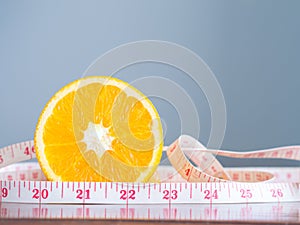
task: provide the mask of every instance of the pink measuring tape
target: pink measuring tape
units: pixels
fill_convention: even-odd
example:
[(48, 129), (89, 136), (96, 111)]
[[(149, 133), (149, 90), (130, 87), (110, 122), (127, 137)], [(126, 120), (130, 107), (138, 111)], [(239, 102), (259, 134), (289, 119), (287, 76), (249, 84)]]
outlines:
[(33, 141), (24, 142), (5, 147), (0, 149), (0, 187), (1, 191), (0, 202), (25, 203), (100, 204), (137, 204), (204, 203), (279, 202), (295, 202), (300, 201), (300, 190), (299, 186), (300, 176), (300, 168), (296, 167), (288, 168), (224, 168), (214, 156), (218, 155), (239, 158), (282, 158), (296, 160), (300, 160), (300, 146), (294, 146), (249, 152), (237, 152), (217, 150), (209, 150), (191, 136), (182, 135), (174, 143), (164, 149), (172, 166), (160, 166), (149, 183), (103, 182), (62, 182), (46, 181), (38, 163), (18, 163), (35, 157)]

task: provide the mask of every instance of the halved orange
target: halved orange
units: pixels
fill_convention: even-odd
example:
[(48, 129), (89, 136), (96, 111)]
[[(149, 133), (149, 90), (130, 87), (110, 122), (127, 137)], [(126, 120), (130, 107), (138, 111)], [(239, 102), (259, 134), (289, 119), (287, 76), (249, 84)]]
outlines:
[(38, 161), (44, 173), (49, 180), (60, 181), (114, 181), (143, 182), (148, 181), (155, 171), (160, 161), (163, 145), (163, 139), (162, 128), (159, 116), (155, 108), (149, 99), (139, 91), (127, 83), (115, 78), (103, 76), (81, 78), (69, 84), (56, 93), (50, 100), (41, 114), (36, 129), (34, 141)]

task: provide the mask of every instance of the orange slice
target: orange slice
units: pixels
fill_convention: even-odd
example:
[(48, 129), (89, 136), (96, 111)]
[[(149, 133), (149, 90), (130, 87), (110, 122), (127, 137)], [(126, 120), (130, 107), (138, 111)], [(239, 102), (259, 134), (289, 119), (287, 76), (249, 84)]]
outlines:
[(149, 99), (140, 92), (125, 82), (111, 77), (101, 76), (97, 77), (88, 77), (75, 81), (58, 91), (50, 100), (41, 114), (36, 129), (34, 141), (38, 161), (44, 173), (49, 180), (60, 181), (112, 181), (143, 182), (148, 181), (155, 171), (160, 161), (163, 145), (162, 127), (158, 113)]

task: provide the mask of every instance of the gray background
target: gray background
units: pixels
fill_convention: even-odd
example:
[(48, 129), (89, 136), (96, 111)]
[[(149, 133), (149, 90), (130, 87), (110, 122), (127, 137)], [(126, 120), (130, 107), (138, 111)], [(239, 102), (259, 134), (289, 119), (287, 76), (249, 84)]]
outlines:
[[(93, 60), (112, 48), (128, 42), (152, 39), (174, 42), (192, 50), (200, 56), (213, 71), (223, 91), (227, 108), (227, 128), (222, 148), (243, 151), (286, 145), (300, 144), (300, 110), (299, 95), (300, 73), (300, 1), (164, 1), (50, 1), (34, 1), (0, 0), (0, 74), (1, 78), (0, 97), (1, 112), (0, 121), (0, 147), (33, 138), (36, 122), (43, 107), (55, 92), (68, 83), (80, 77)], [(167, 77), (182, 85), (194, 100), (198, 110), (201, 124), (200, 140), (206, 145), (210, 131), (210, 111), (205, 97), (199, 88), (184, 73), (169, 66), (152, 63), (145, 63), (127, 67), (115, 75), (129, 82), (141, 77), (153, 75)], [(166, 125), (166, 144), (170, 144), (180, 133), (179, 116), (171, 105), (158, 99), (152, 99)], [(221, 158), (225, 166), (253, 165), (299, 165), (299, 162), (276, 160), (263, 161), (259, 160), (232, 160)]]

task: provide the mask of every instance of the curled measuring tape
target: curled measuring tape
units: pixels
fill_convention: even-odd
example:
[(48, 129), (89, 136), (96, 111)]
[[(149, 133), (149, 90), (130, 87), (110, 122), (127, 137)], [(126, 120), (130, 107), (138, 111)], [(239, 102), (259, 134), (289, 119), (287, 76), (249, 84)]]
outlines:
[[(274, 171), (267, 169), (260, 170), (256, 169), (251, 170), (239, 169), (226, 169), (216, 160), (215, 155), (240, 158), (282, 158), (296, 160), (300, 160), (300, 146), (294, 146), (242, 153), (217, 150), (209, 150), (192, 137), (184, 135), (179, 138), (165, 150), (172, 167), (160, 166), (154, 175), (151, 183), (102, 182), (58, 182), (46, 181), (37, 163), (15, 163), (34, 158), (35, 154), (33, 140), (16, 144), (0, 149), (0, 187), (1, 191), (0, 202), (47, 203), (102, 204), (134, 204), (169, 203), (227, 203), (250, 202), (283, 202), (300, 201), (300, 190), (299, 186), (300, 174), (299, 168), (283, 169), (278, 169)], [(286, 173), (284, 182), (279, 182), (278, 174)]]

